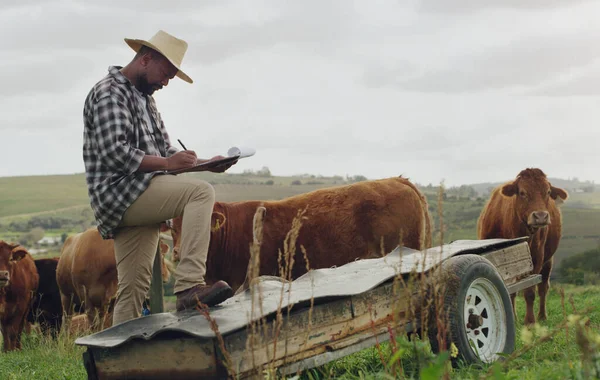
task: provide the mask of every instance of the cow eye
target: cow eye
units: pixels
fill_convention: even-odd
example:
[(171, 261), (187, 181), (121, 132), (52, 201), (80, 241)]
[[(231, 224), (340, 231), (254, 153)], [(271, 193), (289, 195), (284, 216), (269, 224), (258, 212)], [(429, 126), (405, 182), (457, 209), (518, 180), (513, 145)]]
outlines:
[(519, 193), (520, 196), (522, 197), (526, 197), (526, 195), (525, 191), (522, 191), (522, 189)]

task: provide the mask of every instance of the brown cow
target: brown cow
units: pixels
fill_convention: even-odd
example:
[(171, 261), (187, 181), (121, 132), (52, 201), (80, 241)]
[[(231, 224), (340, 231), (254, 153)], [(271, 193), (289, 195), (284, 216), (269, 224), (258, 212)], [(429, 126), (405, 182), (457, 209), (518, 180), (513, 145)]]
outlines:
[(3, 336), (3, 350), (4, 352), (21, 348), (21, 336), (33, 296), (38, 286), (39, 278), (33, 259), (25, 249), (16, 245), (12, 245), (0, 240), (0, 331)]
[[(249, 201), (230, 203), (214, 203), (213, 224), (218, 221), (222, 228), (213, 228), (208, 254), (206, 280), (209, 284), (219, 280), (227, 281), (234, 291), (245, 282), (250, 255), (249, 247), (253, 240), (253, 219), (258, 207), (264, 207), (263, 230), (260, 259), (260, 275), (280, 275), (278, 261), (278, 250), (283, 251), (283, 243), (292, 226), (292, 221), (300, 210), (306, 210), (303, 216), (291, 275), (294, 280), (306, 272), (306, 264), (300, 246), (305, 247), (310, 267), (314, 269), (343, 265), (356, 259), (381, 256), (382, 251), (388, 253), (398, 245), (402, 235), (402, 245), (415, 249), (429, 248), (431, 241), (431, 228), (427, 200), (407, 178), (397, 177), (317, 190), (278, 201)], [(182, 218), (172, 220), (173, 255), (175, 262), (178, 257)]]
[[(112, 308), (117, 291), (118, 282), (114, 244), (114, 240), (103, 240), (96, 228), (91, 228), (84, 232), (68, 237), (63, 246), (57, 270), (57, 282), (60, 289), (62, 303), (66, 318), (65, 323), (70, 320), (74, 310), (74, 305), (81, 303), (88, 317), (89, 324), (94, 331), (111, 326), (112, 321)], [(161, 269), (164, 283), (170, 279), (171, 265), (165, 257), (164, 244), (159, 240), (161, 247), (162, 265)]]
[[(546, 297), (549, 287), (549, 280), (553, 262), (553, 255), (557, 249), (561, 236), (562, 226), (561, 213), (557, 205), (569, 197), (565, 190), (552, 186), (542, 170), (529, 168), (520, 172), (514, 181), (506, 183), (496, 188), (492, 193), (489, 201), (482, 211), (478, 221), (478, 239), (501, 238), (515, 238), (525, 236), (530, 236), (528, 242), (534, 267), (533, 274), (542, 274), (542, 281), (538, 286), (538, 292), (540, 300), (538, 319), (543, 320), (547, 319), (546, 304)], [(525, 319), (526, 324), (536, 323), (533, 309), (535, 294), (533, 287), (523, 291), (527, 307)], [(513, 310), (516, 314), (515, 305), (515, 293), (512, 297)]]

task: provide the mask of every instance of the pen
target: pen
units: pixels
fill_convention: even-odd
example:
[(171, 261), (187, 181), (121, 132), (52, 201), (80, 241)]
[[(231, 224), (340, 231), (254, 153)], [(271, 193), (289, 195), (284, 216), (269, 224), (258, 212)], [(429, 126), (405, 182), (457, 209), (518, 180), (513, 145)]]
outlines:
[(180, 139), (177, 139), (177, 140), (183, 148), (184, 150), (188, 150), (187, 149), (183, 143), (182, 143)]

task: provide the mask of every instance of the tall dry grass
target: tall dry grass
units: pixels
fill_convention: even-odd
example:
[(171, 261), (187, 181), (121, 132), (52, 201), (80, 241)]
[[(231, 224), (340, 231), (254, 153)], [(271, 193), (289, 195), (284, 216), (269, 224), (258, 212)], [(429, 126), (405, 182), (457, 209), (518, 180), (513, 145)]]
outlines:
[[(249, 287), (251, 298), (251, 309), (248, 316), (248, 336), (245, 347), (251, 354), (254, 370), (252, 374), (242, 374), (277, 378), (277, 368), (274, 363), (282, 364), (277, 355), (281, 337), (285, 345), (283, 365), (287, 356), (287, 331), (284, 327), (284, 320), (289, 317), (292, 307), (288, 301), (288, 306), (284, 307), (286, 291), (290, 297), (293, 277), (292, 272), (297, 251), (297, 242), (306, 210), (299, 210), (284, 241), (283, 248), (278, 253), (279, 278), (287, 284), (280, 289), (277, 311), (272, 319), (264, 316), (263, 309), (263, 294), (261, 282), (257, 281), (260, 273), (260, 250), (263, 232), (263, 210), (258, 209), (254, 217), (253, 241), (250, 247), (250, 261), (248, 267), (246, 283)], [(381, 360), (387, 369), (396, 376), (403, 376), (401, 359), (399, 353), (401, 349), (396, 343), (400, 337), (406, 337), (406, 323), (410, 321), (415, 328), (411, 336), (412, 340), (411, 347), (416, 356), (422, 356), (422, 345), (418, 342), (428, 335), (430, 321), (435, 321), (440, 347), (445, 348), (444, 334), (447, 330), (447, 322), (442, 315), (429, 315), (434, 304), (441, 304), (443, 297), (440, 287), (432, 287), (422, 269), (417, 267), (409, 274), (400, 273), (403, 258), (401, 254), (400, 262), (396, 263), (397, 273), (393, 280), (393, 292), (395, 299), (391, 321), (387, 326), (388, 338), (392, 348), (391, 357), (399, 360), (386, 360), (379, 341), (375, 345), (379, 351)], [(199, 306), (201, 311), (211, 323), (213, 330), (217, 336), (229, 375), (234, 378), (239, 375), (231, 362), (231, 357), (226, 351), (218, 327), (210, 317), (206, 308)], [(311, 297), (306, 337), (310, 335), (313, 324), (312, 315), (315, 299)], [(438, 197), (441, 226), (438, 230), (443, 231), (443, 186)], [(270, 359), (266, 364), (257, 362), (255, 355), (260, 350), (264, 350)], [(301, 245), (300, 249), (306, 264), (306, 272), (311, 270), (306, 250)], [(400, 248), (403, 246), (403, 231), (399, 231)], [(381, 257), (389, 253), (384, 251), (382, 242)], [(271, 337), (270, 342), (263, 341), (265, 336)], [(409, 303), (408, 310), (403, 304), (407, 299)], [(375, 326), (372, 318), (371, 322), (375, 335)], [(443, 232), (439, 241), (443, 242)], [(404, 297), (409, 293), (414, 297)]]
[[(394, 301), (390, 321), (386, 326), (388, 344), (386, 348), (377, 340), (374, 347), (387, 377), (403, 379), (424, 377), (450, 379), (458, 354), (456, 346), (449, 340), (449, 314), (444, 309), (444, 297), (445, 291), (443, 282), (436, 282), (439, 266), (426, 273), (416, 265), (411, 273), (402, 273), (398, 270), (392, 281)], [(253, 233), (254, 239), (250, 247), (251, 257), (248, 269), (248, 282), (252, 301), (251, 310), (248, 316), (248, 337), (245, 348), (251, 353), (254, 372), (241, 374), (237, 372), (216, 325), (211, 324), (218, 340), (229, 376), (235, 378), (251, 376), (272, 379), (280, 377), (277, 367), (286, 363), (277, 357), (279, 337), (283, 337), (287, 352), (287, 339), (284, 318), (289, 318), (291, 306), (284, 307), (285, 291), (292, 287), (292, 270), (296, 253), (297, 241), (305, 210), (299, 210), (285, 239), (283, 251), (278, 251), (279, 277), (289, 285), (282, 287), (275, 317), (264, 317), (262, 308), (264, 297), (259, 277), (260, 271), (260, 249), (263, 231), (262, 218), (256, 213)], [(487, 371), (481, 372), (483, 379), (492, 376), (503, 378), (501, 372), (533, 348), (550, 340), (553, 335), (563, 330), (568, 337), (570, 329), (575, 332), (575, 338), (580, 349), (585, 379), (600, 375), (600, 336), (586, 327), (588, 322), (583, 316), (588, 310), (583, 310), (574, 314), (567, 314), (563, 298), (563, 321), (549, 332), (538, 325), (531, 327), (524, 327), (521, 333), (525, 345), (510, 355), (504, 355), (501, 361), (489, 366)], [(443, 215), (443, 203), (444, 187), (442, 182), (437, 198), (438, 226), (436, 239), (443, 248), (445, 227)], [(310, 335), (313, 324), (314, 299), (311, 296), (306, 337)], [(263, 349), (270, 360), (265, 364), (258, 362), (254, 356)], [(306, 263), (306, 270), (311, 271), (305, 247), (299, 247)], [(433, 354), (429, 344), (432, 340), (439, 351), (437, 355)], [(373, 318), (371, 322), (373, 336), (379, 336)], [(401, 254), (399, 263), (390, 263), (401, 269), (403, 258)], [(207, 308), (202, 311), (210, 321)], [(398, 231), (402, 248), (402, 231)], [(381, 248), (382, 257), (388, 253)], [(267, 343), (263, 337), (271, 337)]]

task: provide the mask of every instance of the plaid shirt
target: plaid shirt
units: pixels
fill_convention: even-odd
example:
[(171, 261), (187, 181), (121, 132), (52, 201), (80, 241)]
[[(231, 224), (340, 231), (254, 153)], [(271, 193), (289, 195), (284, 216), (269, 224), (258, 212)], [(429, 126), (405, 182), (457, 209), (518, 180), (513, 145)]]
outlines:
[(153, 177), (161, 172), (141, 172), (137, 170), (145, 155), (150, 155), (167, 157), (179, 151), (171, 145), (169, 138), (152, 96), (144, 95), (146, 99), (148, 113), (154, 125), (148, 125), (144, 116), (145, 111), (142, 102), (138, 99), (140, 93), (120, 71), (121, 67), (113, 66), (109, 68), (109, 74), (97, 83), (91, 90), (86, 98), (83, 112), (84, 120), (84, 134), (83, 153), (88, 189), (88, 193), (101, 236), (105, 239), (114, 238), (115, 231), (128, 207), (145, 191)]

